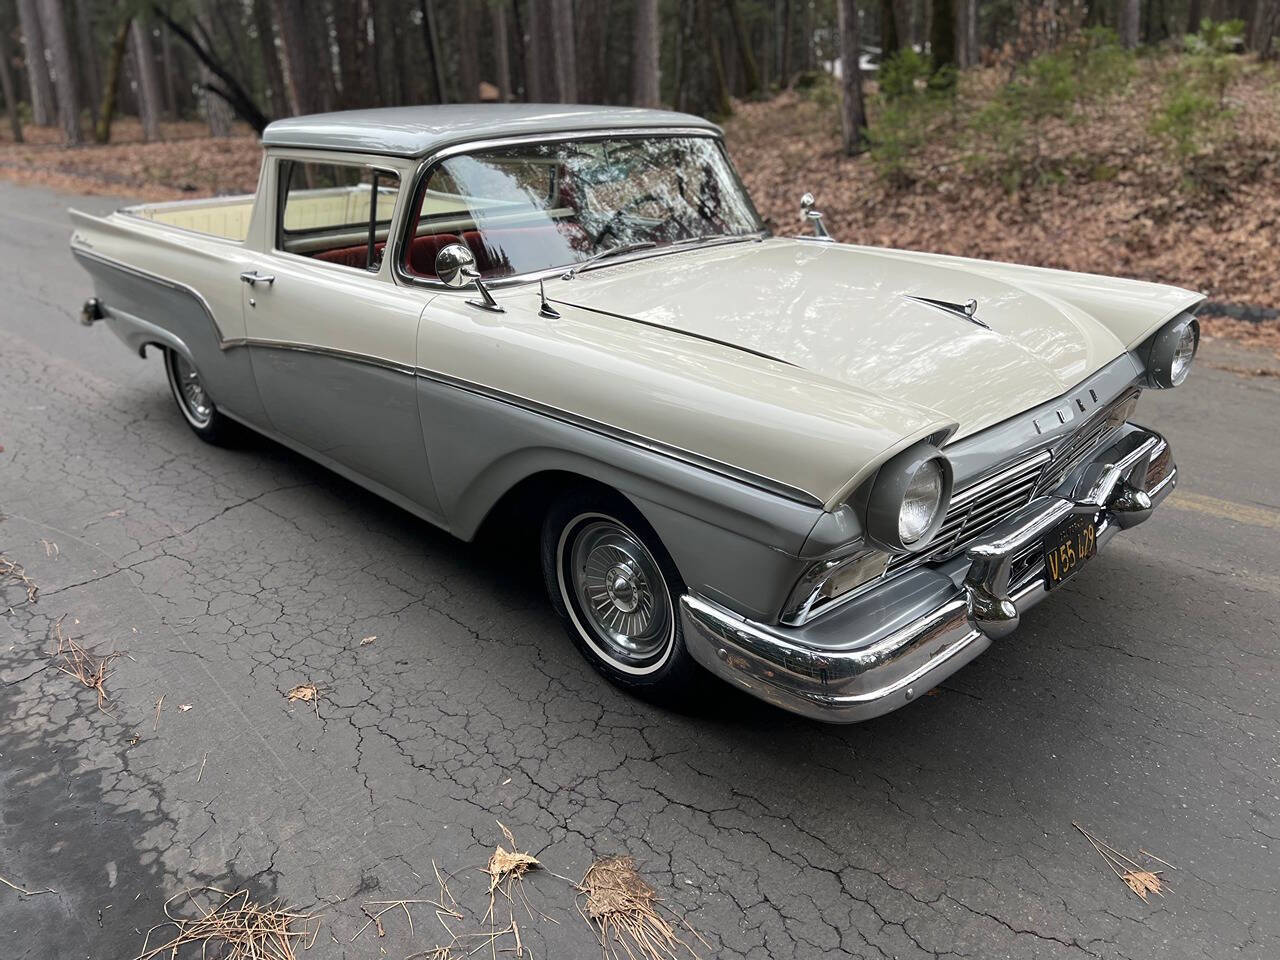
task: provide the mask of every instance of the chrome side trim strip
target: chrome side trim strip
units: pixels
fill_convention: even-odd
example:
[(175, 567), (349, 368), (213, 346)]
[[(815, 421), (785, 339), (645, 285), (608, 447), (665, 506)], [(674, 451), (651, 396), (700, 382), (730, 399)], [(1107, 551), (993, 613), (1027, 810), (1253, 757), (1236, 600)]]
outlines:
[(565, 299), (556, 299), (551, 302), (597, 314), (670, 332), (698, 340), (711, 343), (789, 366), (797, 365), (781, 358), (744, 346), (676, 327), (650, 321), (627, 315), (575, 303)]
[(687, 464), (807, 506), (822, 508), (822, 501), (808, 492), (784, 483), (642, 435), (485, 385), (455, 377), (439, 371), (382, 358), (312, 344), (247, 337), (233, 345), (302, 352), (376, 367), (426, 380), (512, 406), (616, 440)]
[(779, 481), (682, 448), (568, 411), (481, 384), (457, 378), (445, 373), (417, 367), (417, 377), (520, 408), (539, 415), (593, 432), (599, 435), (665, 456), (804, 505), (821, 509), (824, 502), (814, 494)]
[(308, 353), (376, 367), (411, 376), (415, 375), (417, 368), (413, 365), (371, 355), (311, 344), (262, 338), (244, 338), (233, 345)]
[(101, 254), (89, 251), (73, 242), (70, 248), (74, 257), (90, 260), (141, 279), (162, 285), (179, 292), (185, 293), (195, 299), (206, 314), (220, 348), (224, 350), (244, 343), (243, 338), (226, 338), (222, 332), (206, 299), (196, 290), (188, 285), (119, 261)]

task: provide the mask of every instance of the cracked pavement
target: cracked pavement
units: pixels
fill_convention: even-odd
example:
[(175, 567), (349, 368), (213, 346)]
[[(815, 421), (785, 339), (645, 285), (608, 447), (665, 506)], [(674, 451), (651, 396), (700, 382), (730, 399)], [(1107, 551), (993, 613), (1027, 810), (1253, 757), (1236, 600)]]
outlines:
[[(447, 939), (429, 910), (384, 916), (385, 939), (362, 926), (361, 902), (435, 896), (434, 860), (476, 925), (487, 906), (485, 863), (503, 824), (552, 871), (577, 879), (596, 856), (630, 852), (648, 879), (722, 957), (1274, 958), (1279, 955), (1280, 553), (1275, 534), (1280, 516), (1280, 382), (1201, 367), (1182, 390), (1144, 397), (1139, 417), (1170, 436), (1184, 485), (1150, 522), (1115, 539), (1088, 569), (1025, 618), (1022, 629), (909, 708), (857, 727), (829, 727), (790, 716), (712, 683), (698, 713), (679, 716), (607, 687), (574, 651), (545, 604), (533, 553), (459, 542), (265, 439), (222, 450), (196, 440), (172, 405), (159, 360), (133, 358), (103, 326), (82, 330), (73, 318), (91, 283), (67, 253), (67, 204), (105, 211), (115, 202), (0, 184), (0, 551), (23, 565), (42, 590), (34, 607), (6, 584), (0, 614), (0, 877), (51, 893), (26, 897), (0, 885), (0, 953), (13, 958), (134, 958), (167, 897), (203, 882), (308, 906), (326, 918), (310, 958), (403, 957)], [(525, 880), (531, 902), (560, 924), (516, 916), (537, 957), (598, 957), (566, 881), (537, 872)], [(109, 680), (110, 712), (47, 662), (51, 624), (64, 615), (63, 628), (86, 643), (127, 651)], [(1071, 823), (1076, 821), (1128, 853), (1144, 848), (1176, 865), (1168, 897), (1144, 904), (1113, 876)], [(306, 681), (322, 689), (318, 704), (288, 703), (285, 692)]]

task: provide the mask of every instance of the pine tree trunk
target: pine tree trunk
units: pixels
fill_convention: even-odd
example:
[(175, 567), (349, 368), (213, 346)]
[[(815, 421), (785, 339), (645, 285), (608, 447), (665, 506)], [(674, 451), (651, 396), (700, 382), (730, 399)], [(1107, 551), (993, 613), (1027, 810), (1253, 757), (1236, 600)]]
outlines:
[(4, 97), (13, 141), (18, 144), (23, 142), (21, 117), (18, 105), (16, 89), (11, 67), (11, 57), (8, 42), (8, 35), (6, 31), (0, 29), (0, 84)]
[[(635, 6), (632, 99), (634, 106), (655, 107), (660, 106), (660, 48), (658, 0), (636, 0)], [(708, 35), (708, 43), (714, 47), (714, 39)]]
[(491, 4), (489, 9), (494, 48), (496, 83), (499, 89), (499, 102), (509, 102), (512, 98), (510, 54), (509, 39), (507, 25), (506, 9), (501, 2)]
[(1252, 48), (1262, 60), (1269, 59), (1274, 53), (1274, 41), (1277, 28), (1280, 24), (1280, 0), (1257, 0), (1251, 24), (1250, 37)]
[(264, 81), (268, 112), (274, 117), (282, 117), (288, 114), (288, 101), (279, 52), (276, 43), (275, 30), (269, 0), (252, 0), (252, 12), (254, 29), (257, 39), (260, 60), (263, 65)]
[(444, 104), (450, 101), (445, 81), (444, 67), (440, 52), (439, 35), (431, 0), (419, 0), (420, 5), (426, 50), (431, 63), (435, 89), (436, 102)]
[(456, 37), (458, 60), (459, 102), (475, 102), (479, 100), (480, 71), (479, 66), (479, 44), (476, 19), (478, 11), (474, 4), (465, 2), (456, 6)]
[(573, 0), (551, 0), (552, 23), (556, 85), (559, 102), (569, 103), (578, 102), (578, 88), (573, 7)]
[(729, 14), (735, 34), (743, 76), (745, 96), (752, 96), (760, 90), (761, 85), (759, 72), (738, 3), (734, 0), (726, 0)]
[[(211, 137), (229, 137), (232, 127), (233, 113), (230, 107), (223, 98), (208, 91), (207, 85), (216, 82), (216, 77), (202, 61), (197, 69), (201, 90), (199, 105), (208, 125)], [(212, 20), (210, 16), (210, 8), (215, 0), (204, 0), (202, 11), (195, 19), (207, 37), (212, 35)]]
[(159, 94), (156, 76), (150, 29), (139, 17), (132, 21), (131, 32), (134, 72), (137, 79), (138, 109), (145, 141), (159, 140)]
[(318, 112), (317, 78), (312, 68), (313, 57), (307, 24), (307, 12), (302, 0), (273, 0), (276, 25), (281, 41), (282, 59), (289, 102), (292, 114), (301, 115)]
[(880, 32), (881, 62), (896, 54), (900, 48), (901, 44), (898, 32), (893, 0), (880, 0), (879, 7), (881, 34)]
[(40, 0), (39, 10), (41, 26), (54, 66), (59, 121), (67, 145), (80, 145), (83, 139), (80, 123), (80, 103), (77, 76), (61, 0)]
[(1202, 8), (1202, 0), (1189, 0), (1188, 7), (1188, 14), (1186, 32), (1190, 34), (1198, 31), (1203, 17)]
[(341, 85), (341, 96), (340, 103), (343, 109), (352, 109), (372, 105), (373, 96), (370, 75), (371, 52), (366, 48), (370, 14), (369, 0), (341, 0), (334, 7), (334, 25), (337, 43)]
[(930, 45), (933, 70), (935, 74), (947, 67), (956, 67), (956, 56), (955, 43), (956, 33), (953, 0), (931, 0)]
[(45, 42), (36, 0), (18, 0), (18, 9), (26, 69), (29, 84), (33, 123), (37, 126), (48, 126), (52, 124), (56, 105), (52, 82), (45, 57)]
[[(333, 111), (337, 105), (336, 75), (333, 66), (333, 59), (331, 54), (330, 17), (329, 13), (331, 5), (320, 0), (305, 0), (303, 25), (312, 60), (310, 73), (315, 83), (314, 101), (317, 110), (324, 112)], [(336, 0), (342, 5), (352, 0)]]
[(963, 28), (965, 35), (966, 58), (965, 67), (971, 67), (977, 66), (981, 60), (978, 36), (978, 6), (979, 0), (965, 0), (965, 19)]
[(95, 130), (95, 141), (106, 144), (110, 141), (110, 131), (116, 109), (117, 97), (131, 23), (131, 17), (126, 16), (118, 26), (111, 45), (104, 85), (102, 102), (98, 112), (97, 124)]
[(1133, 49), (1138, 45), (1140, 36), (1140, 0), (1120, 0), (1121, 5), (1119, 38), (1126, 49)]
[(783, 0), (783, 16), (780, 63), (779, 70), (779, 82), (781, 87), (789, 87), (792, 80), (793, 14), (793, 5), (792, 0)]
[(732, 105), (722, 56), (718, 40), (712, 30), (712, 22), (710, 0), (696, 0), (698, 6), (700, 31), (705, 39), (711, 70), (713, 106), (712, 112), (719, 117), (728, 117), (732, 112)]
[(87, 0), (74, 0), (73, 8), (74, 13), (76, 42), (74, 54), (80, 67), (79, 71), (81, 96), (82, 102), (88, 105), (92, 125), (96, 128), (98, 111), (102, 95), (100, 58), (98, 53), (90, 7)]
[(856, 0), (838, 0), (837, 6), (841, 61), (842, 108), (841, 114), (844, 148), (846, 155), (855, 155), (863, 152), (867, 149), (866, 126), (866, 114), (859, 63), (861, 50)]
[(596, 0), (589, 15), (579, 16), (576, 43), (575, 68), (577, 83), (577, 100), (584, 103), (607, 103), (609, 95), (609, 63), (607, 56), (610, 20), (610, 0)]
[(164, 118), (171, 122), (177, 119), (176, 88), (171, 36), (167, 26), (162, 25), (160, 31), (161, 67), (164, 113)]

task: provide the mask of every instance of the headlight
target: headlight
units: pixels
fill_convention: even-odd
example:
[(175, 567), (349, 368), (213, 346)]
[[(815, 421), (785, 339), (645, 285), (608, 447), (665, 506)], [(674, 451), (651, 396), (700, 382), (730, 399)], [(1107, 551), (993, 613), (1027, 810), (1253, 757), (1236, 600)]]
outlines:
[(920, 539), (928, 530), (939, 510), (944, 492), (944, 474), (938, 460), (930, 460), (923, 463), (908, 483), (899, 513), (898, 527), (900, 540), (905, 544), (910, 544)]
[(950, 497), (952, 478), (950, 463), (934, 445), (925, 442), (917, 444), (898, 454), (881, 467), (876, 476), (867, 499), (867, 535), (876, 545), (891, 552), (916, 552), (926, 545), (941, 526)]
[(1198, 321), (1186, 315), (1176, 318), (1160, 330), (1152, 340), (1148, 356), (1148, 378), (1151, 384), (1158, 388), (1176, 387), (1184, 382), (1190, 371), (1198, 348), (1200, 333)]

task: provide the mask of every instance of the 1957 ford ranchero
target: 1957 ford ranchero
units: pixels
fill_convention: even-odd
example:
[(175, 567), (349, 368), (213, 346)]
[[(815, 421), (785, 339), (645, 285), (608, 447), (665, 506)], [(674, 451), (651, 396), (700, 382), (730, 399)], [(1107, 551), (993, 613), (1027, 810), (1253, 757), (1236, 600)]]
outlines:
[(1197, 293), (1150, 283), (832, 242), (806, 195), (803, 237), (771, 237), (728, 160), (718, 127), (694, 116), (640, 109), (522, 105), (377, 109), (283, 120), (268, 127), (257, 195), (131, 207), (101, 218), (73, 211), (72, 251), (95, 282), (81, 320), (105, 322), (133, 351), (160, 348), (179, 410), (200, 437), (221, 442), (242, 425), (275, 439), (466, 540), (490, 517), (538, 519), (547, 591), (576, 645), (602, 675), (629, 689), (669, 699), (697, 692), (707, 670), (781, 707), (828, 721), (858, 721), (905, 705), (1016, 628), (1020, 615), (1073, 575), (1118, 531), (1144, 521), (1177, 481), (1170, 449), (1161, 435), (1129, 422), (1142, 388), (1172, 388), (1185, 380), (1198, 347)]

